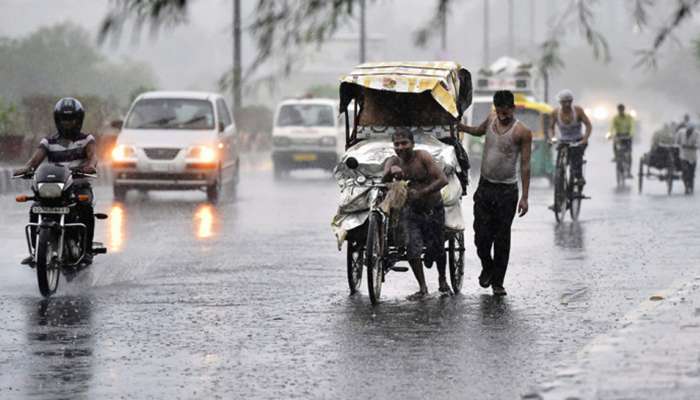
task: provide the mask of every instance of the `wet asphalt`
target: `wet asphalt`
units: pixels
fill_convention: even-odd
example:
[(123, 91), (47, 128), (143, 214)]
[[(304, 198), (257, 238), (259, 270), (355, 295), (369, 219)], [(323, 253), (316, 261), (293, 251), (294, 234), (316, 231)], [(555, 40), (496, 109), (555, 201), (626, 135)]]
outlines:
[[(364, 281), (360, 294), (348, 296), (344, 252), (339, 252), (329, 224), (337, 206), (337, 187), (329, 175), (311, 171), (294, 174), (285, 182), (275, 182), (265, 160), (246, 170), (237, 197), (213, 206), (204, 202), (204, 193), (131, 193), (125, 203), (114, 203), (108, 187), (97, 188), (98, 210), (110, 214), (108, 221), (98, 221), (96, 237), (111, 250), (71, 283), (62, 280), (57, 295), (45, 301), (39, 295), (33, 270), (19, 265), (26, 252), (22, 231), (27, 215), (26, 205), (15, 204), (11, 196), (1, 196), (0, 231), (0, 316), (0, 398), (62, 399), (67, 398), (184, 398), (315, 399), (338, 398), (425, 399), (444, 398), (518, 399), (536, 384), (550, 380), (592, 340), (616, 327), (620, 320), (657, 291), (698, 275), (697, 229), (700, 206), (697, 198), (682, 195), (679, 181), (673, 196), (666, 195), (664, 184), (646, 179), (643, 195), (635, 187), (616, 190), (609, 144), (601, 141), (589, 145), (586, 193), (592, 197), (583, 204), (580, 221), (556, 224), (549, 209), (553, 193), (545, 179), (533, 179), (529, 215), (514, 222), (511, 261), (505, 284), (509, 296), (497, 298), (478, 286), (479, 265), (472, 242), (472, 228), (467, 229), (467, 270), (462, 294), (446, 298), (437, 297), (437, 271), (428, 270), (430, 297), (416, 303), (405, 298), (418, 289), (410, 272), (389, 274), (379, 307), (371, 307)], [(473, 186), (464, 202), (464, 218), (470, 227)], [(635, 151), (635, 164), (642, 148)]]

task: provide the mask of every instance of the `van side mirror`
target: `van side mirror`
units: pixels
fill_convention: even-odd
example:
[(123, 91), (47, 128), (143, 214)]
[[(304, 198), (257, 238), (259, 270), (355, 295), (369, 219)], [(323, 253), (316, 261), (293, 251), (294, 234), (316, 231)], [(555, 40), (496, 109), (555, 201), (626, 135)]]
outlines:
[(111, 127), (117, 130), (121, 130), (123, 126), (124, 121), (120, 119), (118, 120), (112, 120), (110, 123), (110, 127)]
[(220, 121), (218, 124), (218, 131), (219, 133), (223, 133), (225, 128), (224, 123)]

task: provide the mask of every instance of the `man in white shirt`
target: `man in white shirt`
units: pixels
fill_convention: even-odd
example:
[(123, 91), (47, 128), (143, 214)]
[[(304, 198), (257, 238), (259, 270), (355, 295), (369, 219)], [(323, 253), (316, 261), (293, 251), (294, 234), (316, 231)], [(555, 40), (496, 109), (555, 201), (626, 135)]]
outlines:
[(694, 182), (695, 171), (697, 164), (697, 156), (698, 144), (700, 144), (700, 128), (690, 123), (687, 128), (679, 130), (676, 137), (676, 144), (680, 147), (679, 156), (681, 162), (683, 179), (686, 194), (693, 194)]

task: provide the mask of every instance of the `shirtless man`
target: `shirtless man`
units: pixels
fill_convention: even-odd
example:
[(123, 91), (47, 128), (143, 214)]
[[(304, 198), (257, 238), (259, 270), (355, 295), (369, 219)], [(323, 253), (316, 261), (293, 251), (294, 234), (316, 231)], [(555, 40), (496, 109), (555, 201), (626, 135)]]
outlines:
[(443, 232), (445, 216), (440, 190), (449, 183), (447, 178), (428, 152), (421, 150), (415, 150), (413, 133), (405, 129), (397, 128), (392, 137), (394, 148), (396, 155), (387, 160), (384, 170), (384, 182), (396, 179), (403, 179), (409, 181), (407, 204), (402, 210), (401, 218), (406, 227), (406, 231), (408, 236), (407, 253), (409, 263), (419, 284), (419, 291), (408, 298), (418, 299), (428, 294), (421, 259), (422, 250), (425, 245), (427, 259), (436, 261), (439, 274), (439, 291), (445, 293), (449, 293), (450, 289), (446, 279), (445, 272), (446, 260), (444, 248), (444, 236)]
[[(493, 101), (496, 112), (492, 114), (479, 126), (475, 127), (459, 124), (459, 129), (474, 136), (486, 136), (481, 167), (481, 176), (477, 190), (474, 196), (474, 217), (475, 245), (483, 267), (478, 283), (485, 288), (491, 286), (495, 296), (507, 295), (503, 285), (510, 251), (511, 226), (517, 208), (520, 218), (527, 213), (530, 176), (530, 160), (532, 140), (532, 132), (514, 117), (514, 95), (509, 91), (496, 91)], [(517, 163), (519, 157), (522, 188), (522, 196), (518, 202)]]

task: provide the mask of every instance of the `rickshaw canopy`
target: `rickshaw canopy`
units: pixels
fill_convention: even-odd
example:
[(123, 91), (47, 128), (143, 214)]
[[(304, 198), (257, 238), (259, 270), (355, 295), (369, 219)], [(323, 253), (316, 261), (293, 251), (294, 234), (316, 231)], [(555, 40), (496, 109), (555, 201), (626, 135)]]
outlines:
[[(348, 105), (354, 99), (362, 106), (366, 99), (370, 101), (373, 97), (370, 93), (375, 90), (383, 93), (410, 94), (429, 94), (430, 98), (455, 121), (460, 119), (463, 112), (471, 105), (472, 97), (471, 75), (468, 70), (453, 62), (384, 62), (380, 63), (367, 63), (359, 65), (350, 73), (341, 78), (340, 92), (341, 110), (346, 110)], [(402, 103), (398, 95), (397, 102)], [(374, 99), (380, 99), (375, 94)], [(383, 120), (376, 124), (383, 124)]]

